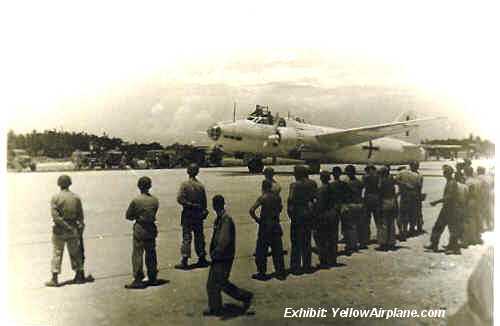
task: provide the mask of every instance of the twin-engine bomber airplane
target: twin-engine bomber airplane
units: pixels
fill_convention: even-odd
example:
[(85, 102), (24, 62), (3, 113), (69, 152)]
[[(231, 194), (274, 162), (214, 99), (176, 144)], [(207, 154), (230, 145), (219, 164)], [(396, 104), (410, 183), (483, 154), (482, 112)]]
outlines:
[(268, 107), (257, 105), (256, 110), (245, 119), (219, 122), (208, 129), (207, 134), (224, 153), (243, 159), (248, 166), (250, 173), (258, 173), (263, 171), (262, 159), (268, 157), (278, 157), (298, 159), (306, 162), (315, 173), (319, 172), (321, 163), (386, 164), (406, 164), (412, 161), (420, 161), (425, 159), (425, 150), (419, 145), (386, 136), (408, 133), (422, 122), (440, 118), (410, 119), (409, 115), (405, 113), (399, 115), (394, 122), (348, 129), (339, 129), (308, 124), (299, 118), (284, 118), (272, 115)]

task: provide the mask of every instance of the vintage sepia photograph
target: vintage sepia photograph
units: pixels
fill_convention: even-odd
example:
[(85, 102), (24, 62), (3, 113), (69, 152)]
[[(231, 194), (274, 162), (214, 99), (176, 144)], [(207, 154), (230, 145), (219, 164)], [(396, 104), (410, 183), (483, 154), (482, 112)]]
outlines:
[(494, 325), (495, 181), (498, 87), (491, 74), (499, 58), (493, 47), (497, 27), (494, 7), (470, 1), (390, 1), (274, 2), (196, 2), (34, 1), (14, 3), (6, 10), (8, 29), (5, 72), (7, 83), (2, 129), (3, 192), (2, 196), (2, 324), (26, 326), (223, 325)]

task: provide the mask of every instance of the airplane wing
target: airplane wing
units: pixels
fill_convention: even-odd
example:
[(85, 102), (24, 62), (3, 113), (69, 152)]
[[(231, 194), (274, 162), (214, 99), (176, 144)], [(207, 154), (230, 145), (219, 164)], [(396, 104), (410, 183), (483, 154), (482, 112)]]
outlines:
[(337, 148), (349, 146), (384, 137), (403, 133), (407, 131), (418, 127), (420, 123), (432, 120), (441, 119), (444, 117), (440, 117), (436, 118), (424, 118), (405, 121), (400, 121), (363, 127), (353, 128), (331, 133), (327, 133), (316, 135), (316, 137), (320, 143), (328, 146)]

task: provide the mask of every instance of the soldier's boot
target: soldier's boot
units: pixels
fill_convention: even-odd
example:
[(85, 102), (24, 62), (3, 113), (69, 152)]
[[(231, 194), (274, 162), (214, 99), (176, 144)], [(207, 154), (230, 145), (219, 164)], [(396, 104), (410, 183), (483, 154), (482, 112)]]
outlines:
[(208, 308), (203, 311), (203, 316), (216, 316), (218, 317), (223, 316), (224, 312), (222, 309), (217, 310), (213, 310), (213, 309)]
[(439, 252), (438, 245), (437, 243), (432, 243), (423, 247), (426, 249), (431, 250), (435, 252)]
[(243, 311), (246, 312), (249, 308), (252, 302), (253, 298), (253, 293), (249, 293), (247, 297), (243, 300)]
[(149, 286), (155, 286), (163, 284), (157, 278), (157, 273), (155, 272), (150, 272), (152, 273), (148, 273), (148, 280), (146, 284)]
[(56, 273), (52, 273), (52, 277), (50, 281), (49, 281), (44, 284), (48, 287), (55, 287), (59, 286), (58, 279), (58, 274)]
[(202, 268), (207, 267), (211, 264), (206, 260), (205, 256), (201, 257), (200, 257), (196, 265), (196, 266)]
[(188, 258), (186, 257), (182, 257), (181, 262), (173, 267), (176, 269), (187, 270), (189, 268), (188, 263)]
[(84, 271), (82, 270), (80, 270), (76, 272), (73, 281), (76, 284), (81, 284), (85, 283), (86, 279), (85, 278)]
[(142, 289), (146, 288), (146, 285), (143, 281), (142, 283), (142, 279), (138, 278), (136, 278), (129, 284), (125, 285), (125, 288), (128, 289)]
[(262, 265), (257, 266), (257, 273), (253, 274), (251, 277), (251, 278), (256, 280), (265, 281), (270, 279), (266, 274), (266, 266), (262, 264)]

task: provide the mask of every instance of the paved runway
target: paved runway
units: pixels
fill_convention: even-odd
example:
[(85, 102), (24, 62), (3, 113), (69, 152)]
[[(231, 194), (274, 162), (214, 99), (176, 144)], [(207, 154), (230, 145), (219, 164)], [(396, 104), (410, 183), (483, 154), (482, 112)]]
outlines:
[[(175, 200), (178, 186), (187, 177), (183, 168), (174, 170), (104, 171), (69, 172), (73, 180), (72, 190), (82, 197), (85, 215), (86, 271), (92, 273), (97, 281), (83, 285), (71, 285), (59, 288), (45, 288), (42, 284), (50, 278), (51, 236), (50, 197), (57, 192), (56, 179), (60, 173), (12, 173), (7, 176), (8, 206), (9, 301), (13, 319), (25, 324), (40, 325), (154, 325), (208, 323), (217, 323), (217, 318), (202, 318), (201, 312), (206, 305), (206, 292), (205, 287), (208, 270), (176, 271), (172, 266), (179, 261), (180, 239), (180, 209)], [(386, 253), (374, 251), (374, 244), (369, 249), (351, 257), (340, 257), (339, 261), (345, 266), (308, 275), (290, 277), (284, 282), (274, 280), (263, 282), (251, 280), (250, 275), (256, 271), (252, 255), (255, 245), (256, 227), (247, 211), (259, 194), (262, 176), (248, 175), (244, 167), (202, 169), (199, 178), (206, 186), (209, 198), (218, 193), (224, 194), (237, 228), (237, 259), (233, 268), (232, 278), (236, 284), (255, 292), (254, 315), (236, 317), (227, 322), (238, 324), (263, 324), (270, 321), (281, 322), (285, 307), (370, 307), (426, 309), (447, 308), (451, 313), (465, 301), (466, 280), (487, 246), (475, 246), (463, 251), (463, 256), (450, 256), (425, 252), (422, 247), (428, 241), (429, 233), (400, 244), (401, 250)], [(160, 210), (157, 218), (160, 231), (157, 246), (160, 272), (158, 276), (171, 282), (160, 287), (137, 291), (124, 290), (123, 285), (131, 280), (131, 223), (125, 220), (124, 215), (129, 202), (137, 193), (137, 177), (149, 175), (153, 181), (152, 193), (160, 199)], [(440, 207), (430, 207), (429, 200), (440, 199), (445, 179), (439, 176), (442, 162), (430, 162), (421, 164), (421, 171), (425, 175), (424, 188), (428, 201), (424, 203), (424, 228), (430, 232)], [(288, 193), (288, 185), (292, 180), (292, 166), (277, 166), (277, 179), (283, 187), (282, 197), (286, 200)], [(65, 251), (61, 280), (73, 278), (68, 256)], [(289, 225), (287, 216), (282, 214), (285, 248), (289, 249)], [(212, 212), (205, 223), (205, 233), (208, 246), (214, 217)], [(349, 324), (363, 324), (366, 320), (341, 320)], [(424, 319), (421, 323), (440, 324), (440, 320)], [(405, 325), (415, 325), (415, 320), (397, 321)], [(385, 324), (386, 320), (373, 320), (377, 324)], [(447, 243), (446, 233), (440, 243)], [(270, 259), (268, 270), (273, 271)], [(376, 234), (372, 224), (372, 237)], [(301, 320), (286, 320), (293, 323)]]

